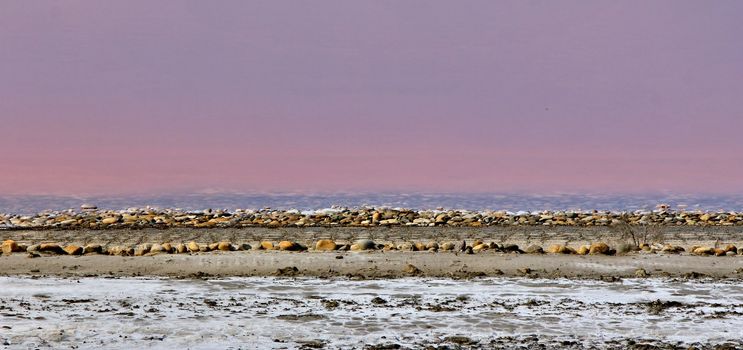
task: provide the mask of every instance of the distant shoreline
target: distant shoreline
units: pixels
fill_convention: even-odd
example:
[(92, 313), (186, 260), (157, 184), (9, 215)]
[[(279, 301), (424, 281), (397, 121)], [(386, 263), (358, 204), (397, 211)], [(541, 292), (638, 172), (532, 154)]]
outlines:
[(727, 211), (704, 212), (700, 211), (674, 211), (664, 207), (658, 210), (623, 212), (599, 211), (534, 211), (530, 212), (449, 210), (417, 210), (385, 208), (331, 208), (305, 211), (295, 210), (237, 210), (232, 212), (220, 210), (187, 211), (140, 208), (125, 210), (99, 210), (94, 206), (85, 206), (79, 211), (42, 212), (34, 215), (0, 214), (0, 229), (13, 230), (146, 228), (240, 228), (261, 227), (272, 228), (295, 227), (466, 227), (477, 228), (499, 226), (591, 227), (596, 226), (614, 227), (618, 229), (628, 226), (706, 227), (711, 226), (730, 227), (743, 226), (743, 212)]

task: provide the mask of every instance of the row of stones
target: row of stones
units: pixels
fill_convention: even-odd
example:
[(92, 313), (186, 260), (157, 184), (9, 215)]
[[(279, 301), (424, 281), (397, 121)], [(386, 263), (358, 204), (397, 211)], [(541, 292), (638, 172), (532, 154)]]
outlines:
[(489, 211), (483, 212), (455, 210), (445, 211), (419, 211), (400, 209), (332, 209), (309, 212), (301, 212), (297, 210), (239, 210), (232, 212), (208, 209), (201, 212), (185, 212), (173, 210), (133, 209), (118, 211), (90, 209), (80, 211), (46, 212), (28, 216), (5, 214), (0, 214), (0, 228), (13, 229), (53, 229), (57, 228), (74, 229), (82, 228), (89, 229), (140, 227), (186, 227), (201, 228), (224, 227), (293, 227), (334, 226), (367, 227), (374, 226), (456, 226), (473, 227), (505, 225), (585, 226), (638, 225), (734, 226), (743, 224), (743, 213), (729, 212), (693, 212), (660, 210), (652, 211), (618, 212), (595, 211), (589, 212), (558, 211), (524, 212)]
[[(613, 248), (602, 242), (598, 242), (573, 248), (566, 245), (554, 244), (545, 249), (538, 245), (531, 245), (522, 250), (518, 245), (510, 244), (486, 243), (478, 239), (469, 245), (465, 242), (445, 242), (440, 244), (434, 241), (426, 243), (419, 242), (389, 243), (380, 244), (368, 239), (359, 240), (351, 244), (341, 244), (327, 238), (316, 242), (312, 249), (300, 243), (291, 241), (282, 241), (275, 244), (269, 241), (263, 241), (253, 246), (247, 243), (237, 244), (227, 241), (205, 244), (193, 241), (186, 243), (148, 243), (132, 246), (89, 244), (84, 246), (74, 245), (63, 245), (56, 243), (45, 243), (26, 246), (9, 239), (2, 243), (3, 256), (26, 251), (30, 257), (39, 257), (40, 253), (70, 255), (101, 254), (124, 256), (149, 256), (157, 254), (173, 254), (196, 253), (214, 251), (275, 250), (284, 251), (371, 251), (375, 250), (426, 251), (432, 252), (445, 251), (458, 251), (467, 254), (472, 254), (484, 251), (492, 251), (506, 253), (544, 254), (609, 255), (626, 254), (634, 251), (676, 254), (687, 252), (685, 248), (679, 246), (655, 244), (651, 245), (643, 244), (638, 247), (630, 244), (620, 244)], [(743, 255), (743, 249), (732, 245), (728, 245), (722, 248), (693, 246), (688, 250), (689, 254), (724, 256)]]

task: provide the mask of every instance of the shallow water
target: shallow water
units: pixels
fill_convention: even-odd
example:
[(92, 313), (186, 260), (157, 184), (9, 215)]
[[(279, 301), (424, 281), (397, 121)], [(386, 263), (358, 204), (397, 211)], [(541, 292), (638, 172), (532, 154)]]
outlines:
[(200, 348), (291, 348), (321, 344), (328, 348), (360, 348), (367, 344), (397, 344), (408, 347), (451, 342), (454, 336), (464, 336), (472, 347), (485, 346), (501, 338), (535, 335), (532, 340), (551, 343), (566, 340), (576, 342), (579, 347), (604, 347), (619, 339), (645, 339), (674, 344), (717, 344), (737, 339), (743, 326), (743, 286), (732, 281), (637, 279), (609, 282), (585, 280), (495, 278), (466, 280), (405, 278), (390, 280), (375, 280), (254, 278), (198, 279), (92, 278), (70, 279), (54, 278), (0, 277), (0, 343), (9, 348), (62, 347), (99, 348), (181, 347)]

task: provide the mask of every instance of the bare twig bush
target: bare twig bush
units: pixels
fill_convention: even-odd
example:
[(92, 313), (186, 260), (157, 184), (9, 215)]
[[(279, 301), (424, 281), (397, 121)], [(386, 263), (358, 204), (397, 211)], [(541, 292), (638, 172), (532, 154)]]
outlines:
[(658, 243), (662, 243), (664, 240), (664, 236), (660, 227), (647, 225), (635, 226), (630, 225), (624, 221), (620, 221), (613, 224), (611, 227), (618, 235), (621, 240), (629, 241), (633, 244), (638, 247), (643, 244)]

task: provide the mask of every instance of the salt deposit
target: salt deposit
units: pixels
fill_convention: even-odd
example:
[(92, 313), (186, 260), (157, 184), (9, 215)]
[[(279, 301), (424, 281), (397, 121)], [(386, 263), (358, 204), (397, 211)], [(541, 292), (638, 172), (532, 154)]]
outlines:
[(390, 344), (413, 347), (429, 344), (468, 344), (475, 348), (536, 343), (555, 348), (567, 342), (575, 347), (613, 347), (630, 342), (648, 342), (653, 344), (708, 345), (730, 342), (742, 346), (737, 339), (743, 323), (743, 286), (733, 281), (630, 279), (619, 282), (604, 282), (592, 280), (491, 278), (461, 281), (446, 279), (405, 279), (379, 280), (248, 278), (202, 279), (87, 278), (75, 279), (0, 277), (0, 328), (0, 343), (12, 348), (53, 347), (106, 348), (296, 348), (321, 345), (331, 349)]

